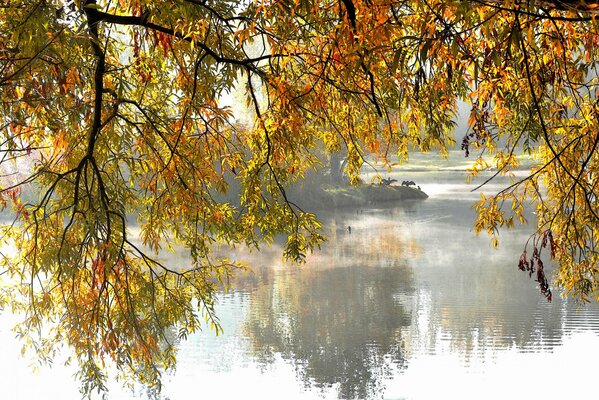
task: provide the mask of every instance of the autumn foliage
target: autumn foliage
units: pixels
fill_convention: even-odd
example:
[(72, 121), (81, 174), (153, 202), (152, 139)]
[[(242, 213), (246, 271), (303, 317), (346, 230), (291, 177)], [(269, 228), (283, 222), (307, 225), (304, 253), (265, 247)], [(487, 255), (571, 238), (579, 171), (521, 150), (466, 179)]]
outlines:
[[(436, 150), (443, 154), (455, 143), (453, 130), (459, 101), (470, 105), (469, 130), (457, 138), (466, 154), (475, 159), (472, 175), (491, 167), (499, 174), (511, 176), (513, 183), (494, 196), (483, 197), (477, 204), (476, 231), (488, 231), (496, 244), (499, 229), (523, 222), (525, 205), (532, 203), (538, 218), (537, 233), (523, 250), (534, 254), (519, 265), (535, 274), (545, 296), (551, 294), (539, 252), (549, 244), (558, 268), (555, 283), (576, 298), (587, 299), (597, 294), (599, 273), (597, 196), (599, 124), (597, 62), (599, 39), (594, 3), (556, 2), (417, 0), (254, 1), (212, 0), (24, 0), (0, 2), (0, 204), (14, 212), (14, 223), (2, 226), (2, 303), (25, 318), (19, 332), (42, 357), (51, 356), (56, 343), (68, 343), (80, 365), (83, 392), (105, 387), (105, 362), (113, 363), (121, 373), (157, 385), (163, 369), (175, 366), (173, 336), (185, 337), (206, 322), (218, 329), (213, 297), (240, 265), (214, 254), (215, 245), (258, 247), (283, 234), (288, 238), (283, 255), (298, 262), (323, 241), (316, 216), (301, 209), (287, 193), (287, 187), (319, 163), (318, 154), (347, 149), (347, 175), (356, 182), (364, 158), (373, 156), (386, 166), (408, 158), (409, 152)], [(227, 99), (240, 89), (254, 122), (242, 125)], [(515, 174), (521, 153), (532, 156), (536, 164), (525, 176)], [(190, 260), (180, 264), (164, 261), (173, 247), (187, 251)], [(231, 201), (230, 182), (241, 188)]]

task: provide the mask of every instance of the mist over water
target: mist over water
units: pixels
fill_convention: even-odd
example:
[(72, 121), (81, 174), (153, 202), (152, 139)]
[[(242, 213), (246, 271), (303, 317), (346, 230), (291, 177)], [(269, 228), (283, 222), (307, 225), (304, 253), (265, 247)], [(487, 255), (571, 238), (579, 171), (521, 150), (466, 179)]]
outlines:
[[(599, 354), (599, 309), (594, 304), (582, 308), (555, 295), (551, 304), (540, 294), (535, 282), (515, 267), (521, 250), (535, 226), (523, 226), (502, 233), (499, 250), (493, 249), (487, 236), (476, 236), (472, 228), (475, 214), (471, 207), (481, 194), (471, 193), (464, 172), (452, 168), (433, 171), (419, 168), (389, 175), (393, 178), (414, 180), (431, 197), (426, 200), (319, 212), (329, 241), (301, 267), (281, 264), (279, 248), (258, 254), (235, 254), (238, 258), (250, 257), (255, 273), (238, 281), (236, 292), (222, 296), (220, 312), (226, 327), (224, 339), (202, 334), (182, 344), (180, 370), (186, 370), (185, 379), (178, 375), (172, 380), (172, 398), (184, 397), (185, 388), (203, 377), (220, 382), (225, 398), (251, 397), (270, 398), (518, 398), (533, 395), (550, 399), (573, 393), (590, 394), (592, 389), (581, 384), (565, 392), (551, 381), (583, 378), (587, 370), (580, 361)], [(508, 179), (503, 177), (484, 186), (487, 194), (497, 192)], [(528, 214), (531, 225), (535, 215)], [(240, 381), (240, 385), (225, 384)]]
[[(483, 398), (512, 399), (535, 395), (545, 399), (594, 395), (591, 361), (599, 355), (599, 307), (593, 304), (582, 307), (561, 298), (553, 287), (554, 301), (550, 303), (540, 294), (536, 282), (517, 269), (518, 257), (535, 226), (523, 226), (501, 233), (499, 250), (493, 249), (487, 236), (473, 233), (474, 212), (471, 207), (480, 194), (471, 192), (464, 172), (449, 170), (405, 170), (388, 175), (399, 180), (412, 179), (430, 196), (427, 200), (323, 211), (319, 215), (328, 239), (322, 250), (309, 256), (304, 266), (282, 264), (280, 247), (250, 253), (241, 249), (230, 253), (231, 259), (247, 259), (255, 272), (238, 277), (234, 291), (220, 295), (217, 311), (226, 332), (217, 338), (208, 330), (179, 343), (178, 371), (166, 377), (162, 398), (189, 399), (213, 395), (223, 399), (290, 399), (337, 398), (378, 399)], [(62, 393), (63, 398), (78, 398), (76, 383), (57, 367), (59, 379), (38, 380), (48, 394)], [(10, 369), (13, 359), (3, 359), (0, 370), (15, 379), (8, 383), (9, 393), (29, 393), (27, 385), (33, 378), (26, 369)], [(109, 398), (149, 398), (145, 390), (126, 391), (114, 384)], [(495, 181), (484, 187), (487, 193), (495, 193), (505, 181)], [(0, 327), (0, 338), (8, 337), (8, 328)], [(534, 214), (528, 220), (534, 225)]]

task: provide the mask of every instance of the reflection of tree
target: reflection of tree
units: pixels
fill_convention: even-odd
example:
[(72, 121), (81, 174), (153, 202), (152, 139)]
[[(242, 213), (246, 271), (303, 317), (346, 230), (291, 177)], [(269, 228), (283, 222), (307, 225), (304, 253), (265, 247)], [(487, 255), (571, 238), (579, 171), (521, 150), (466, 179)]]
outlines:
[[(343, 398), (368, 398), (382, 390), (382, 381), (396, 367), (403, 368), (405, 364), (405, 339), (402, 334), (410, 324), (411, 315), (401, 300), (413, 290), (411, 270), (405, 266), (406, 250), (411, 246), (404, 246), (405, 235), (392, 235), (388, 229), (367, 229), (356, 222), (355, 214), (341, 215), (331, 223), (333, 231), (340, 226), (331, 236), (331, 241), (321, 253), (308, 260), (308, 265), (297, 271), (280, 270), (269, 276), (272, 283), (258, 286), (252, 296), (245, 332), (250, 339), (252, 348), (261, 363), (271, 363), (277, 354), (296, 365), (298, 373), (307, 385), (324, 388), (338, 385), (339, 396)], [(352, 235), (342, 228), (349, 221), (357, 227)]]
[[(464, 202), (445, 200), (441, 202), (428, 201), (427, 209), (420, 214), (430, 214), (431, 221), (412, 230), (413, 238), (420, 244), (422, 255), (419, 261), (418, 268), (414, 268), (418, 290), (412, 301), (413, 307), (422, 317), (418, 324), (412, 324), (412, 352), (437, 350), (446, 345), (452, 353), (463, 355), (466, 359), (478, 358), (491, 351), (513, 348), (525, 351), (538, 351), (551, 349), (560, 344), (564, 336), (571, 332), (565, 326), (575, 313), (576, 305), (557, 298), (550, 304), (535, 289), (535, 281), (523, 279), (514, 262), (513, 254), (521, 253), (521, 243), (525, 242), (529, 234), (527, 227), (511, 230), (510, 235), (502, 238), (500, 249), (496, 251), (489, 248), (487, 237), (473, 237), (468, 231), (469, 215), (471, 211)], [(469, 240), (458, 240), (465, 237)]]
[(504, 280), (498, 283), (497, 270), (514, 266), (509, 264), (491, 263), (488, 271), (479, 266), (482, 271), (475, 272), (473, 267), (462, 265), (462, 273), (456, 278), (456, 274), (440, 273), (434, 281), (430, 281), (430, 290), (422, 290), (414, 301), (414, 308), (429, 316), (426, 321), (413, 328), (419, 330), (412, 335), (419, 338), (419, 343), (412, 343), (414, 352), (417, 346), (434, 349), (445, 342), (453, 353), (459, 354), (468, 360), (484, 357), (487, 352), (513, 348), (523, 351), (535, 351), (550, 350), (559, 345), (568, 331), (564, 329), (564, 323), (571, 318), (570, 313), (574, 312), (575, 305), (556, 298), (552, 304), (540, 297), (531, 282), (522, 281), (517, 275), (517, 271), (511, 270), (515, 276), (510, 286), (509, 272)]
[[(534, 282), (521, 278), (511, 257), (527, 234), (526, 229), (516, 230), (502, 242), (501, 252), (489, 250), (487, 238), (470, 236), (467, 218), (471, 210), (462, 202), (428, 200), (417, 213), (405, 207), (383, 210), (347, 210), (325, 218), (329, 241), (321, 253), (309, 257), (307, 265), (299, 269), (280, 265), (277, 256), (262, 258), (262, 264), (278, 267), (257, 269), (252, 282), (236, 286), (251, 292), (248, 318), (244, 328), (253, 352), (260, 362), (268, 364), (281, 357), (294, 365), (306, 385), (321, 387), (336, 385), (340, 398), (377, 398), (385, 377), (395, 369), (407, 367), (409, 358), (422, 353), (430, 354), (447, 351), (460, 356), (467, 362), (495, 356), (496, 351), (513, 348), (525, 351), (545, 351), (556, 347), (574, 328), (575, 305), (556, 299), (550, 304), (534, 290)], [(348, 224), (353, 227), (351, 235), (347, 230)]]
[(248, 320), (245, 329), (260, 360), (265, 363), (270, 362), (276, 352), (298, 365), (298, 370), (307, 384), (323, 387), (339, 383), (339, 395), (344, 398), (366, 398), (380, 390), (381, 379), (387, 375), (392, 364), (403, 366), (405, 362), (403, 328), (409, 326), (411, 317), (398, 300), (398, 296), (405, 292), (411, 284), (409, 272), (403, 268), (379, 268), (353, 266), (345, 268), (335, 268), (313, 273), (288, 274), (276, 277), (275, 285), (262, 286), (254, 295)]

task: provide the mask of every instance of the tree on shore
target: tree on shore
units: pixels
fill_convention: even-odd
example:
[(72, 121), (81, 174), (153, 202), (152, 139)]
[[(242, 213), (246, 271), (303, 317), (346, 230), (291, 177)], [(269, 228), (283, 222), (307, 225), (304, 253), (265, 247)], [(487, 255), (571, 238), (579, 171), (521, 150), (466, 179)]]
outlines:
[[(597, 179), (599, 172), (598, 32), (597, 3), (577, 1), (342, 0), (315, 2), (300, 0), (243, 1), (223, 0), (11, 0), (0, 2), (0, 203), (14, 212), (15, 222), (1, 227), (3, 237), (0, 303), (25, 317), (18, 331), (41, 357), (51, 357), (58, 342), (69, 344), (80, 367), (83, 392), (105, 388), (104, 360), (113, 362), (120, 372), (151, 384), (159, 384), (161, 370), (174, 366), (176, 355), (164, 330), (174, 326), (181, 338), (200, 328), (204, 319), (218, 330), (213, 295), (241, 265), (215, 256), (212, 250), (219, 244), (257, 247), (272, 242), (276, 235), (286, 235), (285, 258), (300, 261), (323, 241), (317, 219), (294, 203), (285, 189), (319, 163), (317, 154), (323, 147), (332, 154), (346, 148), (348, 177), (355, 182), (365, 156), (374, 156), (385, 165), (408, 158), (409, 152), (436, 150), (443, 154), (454, 144), (453, 130), (458, 100), (470, 104), (469, 131), (459, 139), (466, 156), (476, 157), (473, 175), (490, 166), (500, 174), (513, 176), (513, 185), (477, 203), (476, 231), (488, 231), (496, 241), (499, 228), (522, 222), (525, 202), (533, 202), (538, 218), (537, 232), (525, 246), (518, 266), (536, 277), (543, 293), (552, 298), (548, 280), (544, 273), (541, 252), (548, 251), (559, 267), (554, 281), (569, 295), (585, 300), (597, 294), (599, 280)], [(231, 108), (223, 102), (234, 88), (242, 88), (256, 123), (241, 128)], [(182, 247), (190, 254), (190, 265), (171, 265), (163, 256), (172, 246)], [(533, 156), (536, 164), (523, 179), (513, 175), (521, 151)], [(223, 200), (232, 179), (241, 186), (238, 206)], [(138, 223), (140, 241), (130, 228)]]

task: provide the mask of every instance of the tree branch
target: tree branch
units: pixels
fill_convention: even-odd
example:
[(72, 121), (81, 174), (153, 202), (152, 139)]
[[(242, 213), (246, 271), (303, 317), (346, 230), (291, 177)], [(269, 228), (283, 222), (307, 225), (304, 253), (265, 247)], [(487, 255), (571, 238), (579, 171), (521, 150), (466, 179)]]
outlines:
[(99, 12), (94, 7), (96, 4), (96, 0), (86, 0), (84, 9), (88, 22), (89, 32), (91, 36), (91, 45), (96, 59), (96, 63), (94, 75), (94, 111), (92, 124), (88, 141), (88, 145), (86, 155), (88, 157), (92, 157), (96, 140), (102, 126), (102, 122), (101, 118), (102, 114), (103, 83), (103, 79), (106, 67), (105, 60), (105, 55), (103, 50), (100, 45), (98, 28), (98, 24), (101, 20), (98, 16)]
[[(95, 23), (103, 22), (120, 25), (127, 25), (140, 26), (166, 34), (188, 42), (192, 42), (191, 38), (180, 33), (171, 28), (165, 27), (148, 21), (149, 13), (146, 13), (141, 16), (119, 16), (103, 12), (96, 9), (87, 7), (86, 13), (90, 19), (90, 26), (92, 19)], [(247, 67), (251, 66), (254, 72), (258, 72), (252, 64), (279, 56), (277, 55), (265, 55), (253, 58), (238, 59), (222, 56), (202, 42), (194, 42), (194, 44), (204, 51), (217, 62), (238, 65)], [(95, 0), (90, 0), (90, 4), (95, 4)]]

